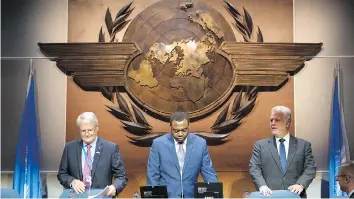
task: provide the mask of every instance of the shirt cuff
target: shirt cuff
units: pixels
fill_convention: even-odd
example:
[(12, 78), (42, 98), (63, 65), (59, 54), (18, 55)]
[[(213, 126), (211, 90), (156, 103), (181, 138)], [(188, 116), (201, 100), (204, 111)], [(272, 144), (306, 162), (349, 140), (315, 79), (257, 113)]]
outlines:
[(69, 184), (70, 188), (72, 188), (72, 182)]

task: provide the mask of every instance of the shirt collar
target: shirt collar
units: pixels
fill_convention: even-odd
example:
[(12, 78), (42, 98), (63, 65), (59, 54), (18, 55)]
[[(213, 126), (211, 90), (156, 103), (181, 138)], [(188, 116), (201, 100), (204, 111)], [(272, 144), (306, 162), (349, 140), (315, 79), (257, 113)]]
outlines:
[[(184, 140), (183, 145), (184, 146), (186, 146), (188, 138), (188, 135), (187, 138)], [(175, 145), (176, 146), (178, 146), (180, 144), (173, 138)]]
[[(289, 132), (282, 138), (285, 139), (285, 142), (289, 142), (290, 136)], [(281, 138), (275, 137), (276, 139), (276, 143), (278, 143)]]
[(353, 194), (354, 194), (354, 189), (347, 195), (350, 196)]
[[(97, 148), (96, 147), (96, 145), (98, 137), (96, 136), (95, 140), (93, 140), (95, 141), (90, 144), (93, 149)], [(85, 147), (88, 145), (84, 142), (83, 141), (83, 146)]]

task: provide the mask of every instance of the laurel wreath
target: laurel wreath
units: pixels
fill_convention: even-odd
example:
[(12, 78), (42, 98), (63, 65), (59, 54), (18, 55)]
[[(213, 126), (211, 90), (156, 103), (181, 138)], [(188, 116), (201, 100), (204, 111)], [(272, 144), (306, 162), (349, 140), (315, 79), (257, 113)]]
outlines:
[[(130, 14), (131, 14), (134, 9), (135, 8), (130, 9), (131, 6), (133, 2), (131, 2), (121, 8), (116, 15), (115, 19), (113, 21), (109, 7), (107, 8), (105, 16), (105, 24), (110, 37), (109, 43), (110, 42), (118, 42), (115, 37), (117, 33), (123, 29), (131, 20), (126, 20)], [(99, 42), (105, 42), (105, 35), (101, 27), (99, 34)]]
[[(226, 7), (232, 16), (235, 21), (235, 24), (233, 24), (235, 27), (243, 37), (244, 38), (244, 42), (251, 42), (251, 40), (253, 32), (253, 22), (252, 18), (246, 9), (243, 6), (243, 14), (240, 13), (234, 5), (230, 3), (226, 0), (223, 1), (226, 3)], [(257, 26), (258, 30), (257, 35), (257, 42), (263, 42), (263, 36), (259, 26)]]
[[(228, 141), (224, 139), (227, 137), (242, 124), (242, 120), (252, 111), (255, 105), (258, 94), (258, 89), (254, 86), (243, 86), (235, 97), (232, 102), (229, 102), (225, 105), (212, 126), (210, 132), (200, 131), (193, 132), (197, 135), (206, 139), (209, 145), (219, 145)], [(119, 92), (118, 87), (102, 87), (101, 92), (108, 100), (112, 101), (113, 105), (106, 105), (109, 112), (123, 123), (123, 128), (133, 136), (127, 136), (132, 144), (139, 146), (151, 146), (153, 140), (158, 137), (163, 135), (167, 132), (155, 132), (140, 109), (136, 106), (130, 103), (131, 108), (130, 109), (128, 103)], [(251, 42), (253, 34), (253, 22), (251, 17), (247, 10), (243, 7), (243, 15), (237, 9), (237, 8), (227, 1), (225, 0), (226, 8), (235, 20), (235, 24), (233, 24), (239, 33), (243, 36), (244, 42)], [(109, 7), (106, 13), (105, 22), (110, 38), (110, 42), (114, 42), (116, 33), (118, 33), (130, 20), (126, 20), (134, 8), (130, 9), (132, 2), (119, 9), (114, 22), (111, 18)], [(257, 42), (263, 42), (263, 35), (258, 25)], [(99, 42), (105, 42), (104, 35), (101, 27), (99, 35)], [(115, 95), (116, 103), (114, 103), (114, 93)]]
[[(105, 15), (105, 23), (107, 31), (109, 35), (109, 41), (106, 42), (117, 42), (119, 41), (116, 38), (116, 34), (124, 28), (131, 20), (127, 20), (127, 19), (134, 9), (134, 8), (135, 7), (131, 8), (133, 1), (124, 6), (118, 11), (114, 20), (113, 21), (111, 13), (108, 6)], [(101, 93), (102, 93), (104, 97), (113, 102), (114, 91), (114, 87), (110, 86), (106, 87), (101, 87)], [(98, 37), (98, 41), (101, 42), (105, 42), (105, 34), (103, 31), (103, 27), (101, 26)]]

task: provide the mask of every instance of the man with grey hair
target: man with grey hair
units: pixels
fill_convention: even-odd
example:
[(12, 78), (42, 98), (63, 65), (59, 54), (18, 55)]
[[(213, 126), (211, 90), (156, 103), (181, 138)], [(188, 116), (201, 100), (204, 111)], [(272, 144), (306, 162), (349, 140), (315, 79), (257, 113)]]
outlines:
[(249, 164), (250, 170), (250, 174), (257, 189), (262, 194), (268, 196), (272, 194), (272, 190), (289, 190), (300, 195), (302, 197), (306, 197), (306, 189), (315, 177), (316, 169), (315, 162), (312, 154), (311, 143), (302, 139), (290, 135), (289, 131), (291, 123), (291, 112), (289, 108), (284, 106), (277, 106), (272, 109), (270, 119), (270, 127), (273, 135), (269, 138), (255, 142), (252, 156)]
[(168, 190), (168, 198), (194, 198), (194, 183), (197, 182), (199, 173), (201, 174), (205, 182), (218, 182), (217, 176), (208, 152), (208, 148), (205, 140), (197, 135), (189, 133), (189, 119), (187, 113), (183, 112), (175, 112), (170, 118), (171, 133), (168, 133), (154, 140), (150, 151), (147, 168), (147, 185), (155, 186), (160, 185), (166, 185)]
[(81, 193), (90, 188), (102, 189), (108, 186), (109, 188), (108, 196), (118, 195), (125, 187), (127, 183), (126, 171), (124, 167), (118, 146), (114, 143), (98, 137), (97, 134), (99, 129), (97, 117), (93, 112), (85, 112), (78, 116), (76, 123), (81, 137), (82, 138), (66, 143), (63, 153), (57, 177), (60, 183), (66, 188), (70, 188), (74, 189), (76, 193)]
[(347, 161), (342, 164), (339, 170), (338, 177), (337, 175), (337, 180), (340, 186), (340, 189), (345, 192), (347, 193), (349, 198), (354, 198), (354, 161)]

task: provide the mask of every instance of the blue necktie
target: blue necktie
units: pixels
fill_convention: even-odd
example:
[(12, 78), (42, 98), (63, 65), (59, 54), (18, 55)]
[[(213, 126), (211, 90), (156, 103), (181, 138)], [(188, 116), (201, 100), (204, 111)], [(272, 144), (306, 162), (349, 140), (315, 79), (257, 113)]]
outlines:
[(286, 159), (286, 153), (284, 144), (285, 138), (284, 140), (283, 138), (279, 140), (280, 143), (279, 148), (280, 146), (279, 150), (280, 148), (279, 152), (281, 165), (283, 173), (284, 175), (286, 171), (287, 160)]

